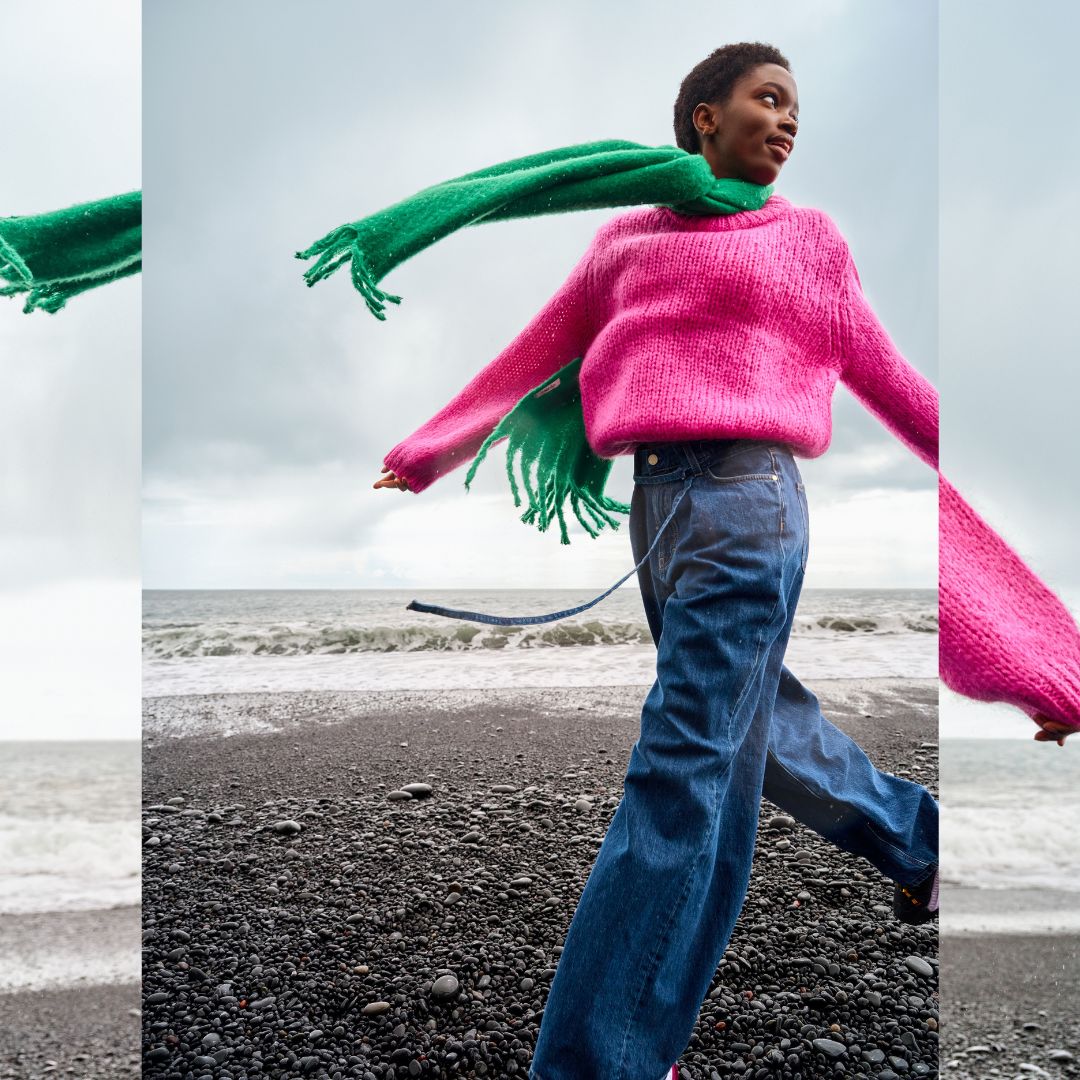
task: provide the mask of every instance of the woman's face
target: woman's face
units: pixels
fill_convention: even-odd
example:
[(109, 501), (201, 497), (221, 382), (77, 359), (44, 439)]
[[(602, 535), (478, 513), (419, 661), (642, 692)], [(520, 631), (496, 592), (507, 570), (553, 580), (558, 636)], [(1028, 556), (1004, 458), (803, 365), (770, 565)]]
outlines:
[(702, 154), (709, 163), (715, 176), (737, 178), (764, 185), (774, 182), (792, 150), (797, 127), (799, 105), (795, 80), (785, 68), (772, 63), (759, 65), (742, 76), (735, 84), (728, 100), (721, 104), (697, 104), (692, 118), (701, 136)]

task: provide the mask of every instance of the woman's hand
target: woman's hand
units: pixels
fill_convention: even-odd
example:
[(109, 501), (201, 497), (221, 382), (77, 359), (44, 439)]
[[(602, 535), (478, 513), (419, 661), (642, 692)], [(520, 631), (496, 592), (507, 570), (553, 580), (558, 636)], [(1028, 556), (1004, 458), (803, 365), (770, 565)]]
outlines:
[(1034, 735), (1034, 740), (1046, 742), (1056, 741), (1059, 746), (1064, 746), (1064, 739), (1080, 729), (1075, 728), (1047, 718), (1037, 713), (1033, 718), (1040, 728)]
[(373, 488), (392, 487), (405, 491), (410, 490), (407, 483), (404, 478), (396, 476), (388, 467), (384, 465), (381, 471), (388, 474), (382, 477), (374, 483)]

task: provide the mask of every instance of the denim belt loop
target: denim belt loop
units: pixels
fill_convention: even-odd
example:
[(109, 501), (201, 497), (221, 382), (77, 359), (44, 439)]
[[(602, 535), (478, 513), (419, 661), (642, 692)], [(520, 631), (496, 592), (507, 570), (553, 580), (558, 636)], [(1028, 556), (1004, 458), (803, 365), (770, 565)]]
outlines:
[(694, 443), (690, 442), (685, 442), (684, 447), (685, 453), (690, 463), (689, 470), (692, 475), (700, 475), (704, 470), (704, 468), (695, 452)]
[(410, 602), (405, 609), (453, 618), (504, 626), (532, 625), (550, 622), (577, 614), (592, 607), (604, 599), (640, 569), (655, 548), (662, 534), (673, 518), (679, 505), (697, 474), (688, 469), (682, 469), (683, 488), (675, 496), (670, 511), (658, 530), (648, 550), (639, 562), (612, 586), (585, 604), (572, 608), (547, 614), (516, 617), (508, 616), (497, 616), (484, 613), (452, 609), (415, 600)]

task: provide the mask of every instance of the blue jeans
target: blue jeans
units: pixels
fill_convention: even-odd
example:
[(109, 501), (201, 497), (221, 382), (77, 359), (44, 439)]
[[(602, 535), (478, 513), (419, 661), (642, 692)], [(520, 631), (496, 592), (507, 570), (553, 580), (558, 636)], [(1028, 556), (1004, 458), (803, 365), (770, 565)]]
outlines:
[(747, 893), (762, 794), (844, 850), (863, 856), (888, 877), (905, 884), (918, 884), (932, 871), (937, 859), (937, 803), (924, 787), (877, 770), (857, 744), (823, 717), (817, 699), (783, 664), (808, 553), (808, 513), (801, 475), (789, 448), (767, 440), (731, 439), (645, 445), (637, 448), (630, 528), (635, 560), (647, 550), (679, 491), (684, 497), (639, 577), (647, 618), (657, 646), (657, 677), (644, 702), (639, 740), (633, 746), (619, 803), (572, 919), (547, 1000), (529, 1075), (532, 1080), (658, 1080), (684, 1050)]

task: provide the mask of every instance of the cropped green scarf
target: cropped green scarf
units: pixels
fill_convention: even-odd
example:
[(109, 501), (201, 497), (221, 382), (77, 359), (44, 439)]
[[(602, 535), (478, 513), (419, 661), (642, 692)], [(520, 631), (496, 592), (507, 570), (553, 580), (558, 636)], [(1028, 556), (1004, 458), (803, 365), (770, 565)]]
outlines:
[[(685, 215), (708, 216), (760, 209), (772, 193), (772, 186), (715, 177), (704, 157), (672, 146), (650, 147), (622, 140), (606, 140), (560, 148), (508, 161), (431, 186), (383, 210), (331, 231), (295, 257), (316, 260), (303, 274), (309, 287), (348, 264), (353, 284), (377, 319), (384, 320), (386, 303), (400, 304), (402, 298), (377, 287), (382, 278), (399, 264), (463, 226), (553, 213), (647, 204), (667, 207)], [(562, 369), (521, 398), (485, 441), (466, 475), (466, 490), (492, 442), (508, 437), (507, 472), (516, 506), (522, 505), (513, 470), (517, 456), (530, 506), (520, 519), (545, 531), (555, 517), (560, 521), (561, 543), (569, 543), (563, 506), (568, 498), (580, 524), (594, 537), (605, 524), (618, 529), (613, 513), (629, 513), (629, 507), (602, 494), (613, 463), (594, 454), (585, 435), (577, 374), (583, 358), (568, 358)]]
[(38, 215), (0, 218), (0, 296), (25, 294), (24, 313), (38, 309), (55, 314), (72, 297), (87, 290), (138, 272), (141, 268), (141, 191), (136, 191)]

